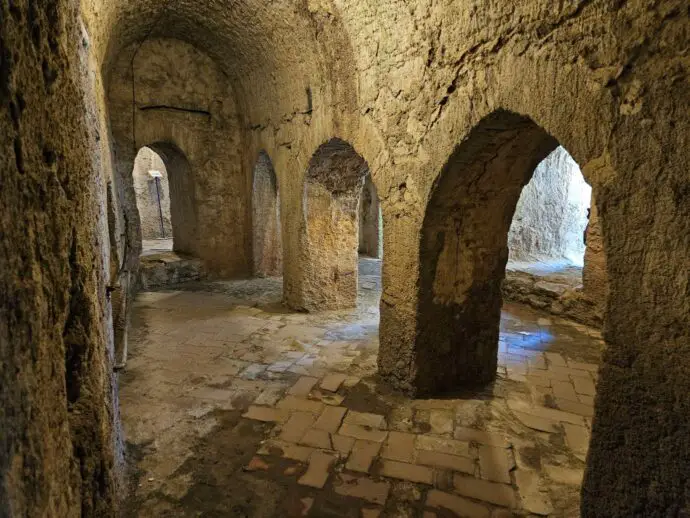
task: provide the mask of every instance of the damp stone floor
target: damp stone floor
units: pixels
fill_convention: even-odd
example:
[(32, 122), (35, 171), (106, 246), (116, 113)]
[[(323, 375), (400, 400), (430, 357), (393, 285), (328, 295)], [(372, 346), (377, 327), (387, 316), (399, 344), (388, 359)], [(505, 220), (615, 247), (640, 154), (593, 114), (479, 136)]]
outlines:
[(123, 517), (353, 517), (441, 517), (579, 516), (579, 494), (589, 439), (598, 361), (604, 344), (598, 331), (517, 305), (505, 304), (502, 317), (497, 382), (483, 390), (432, 399), (410, 399), (391, 390), (376, 377), (380, 283), (375, 260), (360, 263), (360, 294), (357, 309), (309, 314), (288, 312), (281, 304), (281, 279), (260, 279), (226, 282), (197, 282), (139, 294), (133, 312), (127, 368), (119, 374), (120, 408), (126, 442), (125, 457), (129, 495), (122, 510)]

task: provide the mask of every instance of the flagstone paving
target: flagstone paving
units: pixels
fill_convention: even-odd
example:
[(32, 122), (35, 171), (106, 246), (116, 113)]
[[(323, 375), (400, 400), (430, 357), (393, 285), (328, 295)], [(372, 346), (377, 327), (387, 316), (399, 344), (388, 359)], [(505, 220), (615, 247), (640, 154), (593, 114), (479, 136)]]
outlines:
[(505, 305), (502, 318), (497, 381), (483, 390), (448, 395), (438, 399), (413, 400), (391, 390), (376, 377), (379, 279), (373, 275), (360, 277), (360, 302), (354, 310), (308, 314), (289, 313), (280, 304), (280, 281), (276, 279), (188, 284), (172, 290), (140, 293), (134, 312), (128, 365), (120, 380), (120, 407), (127, 444), (126, 455), (130, 493), (123, 516), (372, 517), (438, 517), (577, 516), (580, 487), (588, 445), (599, 358), (603, 343), (597, 331), (516, 305)]

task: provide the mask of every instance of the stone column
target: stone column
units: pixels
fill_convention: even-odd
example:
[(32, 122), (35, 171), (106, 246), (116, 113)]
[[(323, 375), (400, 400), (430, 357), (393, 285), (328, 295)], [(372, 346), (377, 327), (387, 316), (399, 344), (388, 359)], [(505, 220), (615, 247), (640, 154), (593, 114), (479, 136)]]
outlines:
[(604, 241), (599, 214), (595, 199), (593, 194), (591, 205), (589, 223), (587, 229), (587, 240), (584, 260), (583, 277), (583, 292), (586, 297), (594, 302), (597, 308), (597, 313), (603, 313), (605, 308), (608, 291), (607, 282), (608, 284), (606, 269), (606, 259), (604, 251)]

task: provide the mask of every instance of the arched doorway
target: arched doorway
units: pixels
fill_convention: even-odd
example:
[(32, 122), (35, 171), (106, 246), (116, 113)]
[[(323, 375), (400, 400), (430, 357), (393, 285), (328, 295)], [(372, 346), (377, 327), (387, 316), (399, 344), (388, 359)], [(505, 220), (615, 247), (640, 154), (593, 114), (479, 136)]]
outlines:
[[(341, 309), (356, 306), (358, 292), (361, 213), (361, 199), (366, 177), (370, 174), (367, 162), (346, 142), (337, 138), (333, 138), (319, 147), (313, 155), (306, 175), (303, 198), (303, 216), (300, 252), (302, 256), (303, 271), (300, 307), (307, 310)], [(367, 194), (376, 198), (373, 183)]]
[(142, 238), (142, 255), (146, 255), (160, 251), (172, 250), (173, 238), (170, 204), (170, 192), (167, 169), (161, 157), (150, 148), (142, 147), (139, 151), (135, 160), (132, 174)]
[[(586, 181), (578, 164), (563, 147), (559, 146), (538, 164), (530, 180), (522, 190), (512, 221), (508, 237), (509, 257), (503, 291), (506, 300), (514, 301), (595, 326), (601, 325), (605, 296), (605, 270), (602, 241), (596, 209), (592, 199), (592, 189)], [(583, 288), (583, 278), (587, 277), (587, 286)]]
[(169, 250), (193, 256), (197, 254), (197, 215), (195, 195), (195, 183), (189, 163), (181, 150), (170, 143), (155, 143), (141, 148), (135, 160), (132, 174), (141, 235), (144, 254)]
[(262, 277), (278, 276), (282, 275), (282, 251), (279, 195), (277, 178), (270, 158), (265, 151), (261, 151), (253, 171), (252, 194), (253, 242), (253, 270), (255, 275)]
[(502, 296), (501, 290), (509, 254), (508, 242), (511, 223), (524, 186), (530, 181), (538, 164), (558, 147), (558, 142), (530, 119), (508, 111), (497, 111), (480, 122), (463, 143), (457, 146), (443, 170), (430, 196), (423, 224), (420, 247), (420, 268), (413, 386), (421, 393), (431, 393), (484, 384), (493, 380), (496, 375)]

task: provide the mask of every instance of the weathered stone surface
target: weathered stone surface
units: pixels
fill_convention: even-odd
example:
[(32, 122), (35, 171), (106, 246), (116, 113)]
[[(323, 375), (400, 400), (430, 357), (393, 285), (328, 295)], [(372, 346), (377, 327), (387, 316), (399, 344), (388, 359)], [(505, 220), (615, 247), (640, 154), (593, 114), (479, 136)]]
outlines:
[(298, 481), (299, 484), (316, 488), (322, 488), (328, 479), (330, 467), (336, 459), (335, 457), (326, 453), (318, 451), (314, 451), (309, 458), (309, 465), (307, 471)]
[(0, 7), (0, 288), (0, 464), (0, 516), (115, 516), (117, 468), (122, 456), (113, 359), (113, 337), (106, 329), (112, 297), (105, 292), (108, 281), (106, 218), (106, 188), (98, 132), (98, 102), (88, 45), (82, 45), (85, 34), (78, 20), (78, 1), (52, 0), (41, 2), (4, 2)]
[(341, 424), (343, 417), (347, 411), (347, 409), (343, 407), (331, 406), (327, 406), (314, 424), (314, 428), (327, 431), (327, 432), (334, 433), (337, 431)]
[(458, 516), (462, 516), (470, 518), (488, 518), (491, 514), (489, 509), (482, 505), (461, 497), (434, 489), (428, 492), (426, 504), (431, 507), (447, 509), (453, 512)]
[(380, 443), (366, 440), (356, 440), (352, 448), (346, 467), (351, 470), (365, 473), (369, 471), (373, 461), (380, 451), (381, 445)]
[(381, 469), (380, 474), (387, 477), (405, 480), (407, 481), (431, 485), (433, 482), (433, 469), (427, 467), (385, 459), (381, 461)]
[[(167, 171), (162, 158), (149, 148), (142, 147), (136, 157), (132, 174), (137, 206), (141, 227), (142, 240), (163, 239), (172, 238), (172, 225), (170, 211), (170, 192)], [(152, 176), (151, 171), (161, 175), (157, 177)]]
[(253, 238), (252, 242), (253, 262), (253, 273), (258, 276), (276, 276), (282, 274), (282, 249), (280, 219), (280, 209), (278, 191), (278, 181), (270, 157), (265, 151), (260, 151), (253, 170), (252, 199), (252, 210)]
[(473, 477), (462, 475), (455, 475), (453, 481), (454, 487), (456, 492), (464, 496), (506, 507), (513, 508), (517, 505), (517, 501), (515, 493), (511, 486), (477, 479)]
[(388, 433), (388, 438), (381, 453), (381, 457), (387, 459), (410, 463), (414, 461), (414, 449), (416, 436), (414, 434), (392, 431)]
[(371, 503), (384, 505), (387, 499), (389, 490), (389, 483), (384, 481), (378, 482), (372, 480), (366, 477), (356, 477), (344, 473), (338, 475), (334, 483), (334, 489), (336, 493), (346, 496), (350, 496), (366, 500)]

